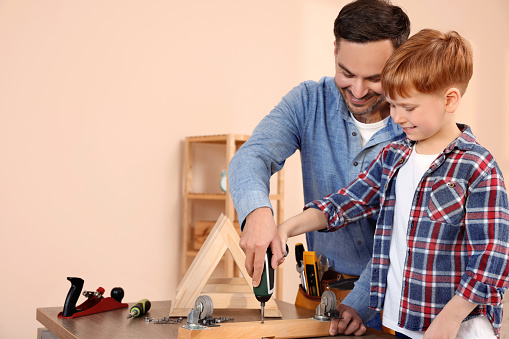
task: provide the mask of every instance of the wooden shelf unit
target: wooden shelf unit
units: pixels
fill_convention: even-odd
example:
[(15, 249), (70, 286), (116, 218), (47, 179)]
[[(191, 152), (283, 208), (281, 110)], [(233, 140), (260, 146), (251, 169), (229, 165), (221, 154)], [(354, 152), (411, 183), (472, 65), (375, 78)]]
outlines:
[[(225, 193), (196, 193), (193, 189), (193, 148), (197, 147), (201, 144), (217, 144), (225, 146), (225, 168), (227, 169), (230, 161), (234, 154), (248, 139), (250, 135), (225, 134), (223, 135), (215, 135), (186, 137), (185, 141), (184, 158), (184, 193), (183, 216), (181, 268), (181, 276), (182, 278), (190, 265), (189, 259), (194, 258), (198, 252), (193, 243), (193, 234), (194, 228), (192, 210), (193, 203), (201, 201), (224, 201), (224, 208), (218, 211), (218, 216), (221, 212), (233, 222), (238, 220), (229, 191), (228, 186)], [(284, 175), (283, 170), (277, 174), (277, 193), (269, 195), (277, 216), (277, 224), (281, 223), (283, 219), (284, 183)], [(225, 277), (233, 277), (238, 274), (232, 257), (227, 253), (224, 258), (224, 271)], [(278, 281), (276, 285), (276, 295), (281, 295), (281, 286), (282, 274), (278, 273)]]

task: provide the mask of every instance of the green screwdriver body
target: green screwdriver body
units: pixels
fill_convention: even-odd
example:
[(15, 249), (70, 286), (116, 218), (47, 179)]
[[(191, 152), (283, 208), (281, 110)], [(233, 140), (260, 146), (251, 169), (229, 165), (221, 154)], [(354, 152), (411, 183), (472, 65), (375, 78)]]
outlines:
[[(254, 293), (256, 298), (261, 304), (261, 323), (264, 324), (264, 317), (265, 303), (269, 301), (273, 293), (274, 287), (274, 270), (271, 265), (272, 255), (272, 251), (269, 245), (266, 252), (263, 271), (261, 276), (261, 280), (258, 286), (253, 288)], [(287, 244), (286, 246), (286, 251), (284, 256), (286, 257), (289, 251)]]
[(132, 307), (131, 306), (130, 312), (127, 317), (127, 319), (139, 317), (139, 316), (148, 312), (151, 306), (151, 302), (147, 299), (141, 299), (137, 304)]

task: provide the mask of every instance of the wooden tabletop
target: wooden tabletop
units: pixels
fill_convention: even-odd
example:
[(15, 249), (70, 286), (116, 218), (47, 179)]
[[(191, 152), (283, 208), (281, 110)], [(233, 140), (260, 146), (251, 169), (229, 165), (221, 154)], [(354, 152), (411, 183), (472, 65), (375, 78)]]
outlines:
[[(130, 303), (128, 308), (116, 310), (70, 319), (58, 318), (58, 313), (62, 311), (62, 307), (37, 308), (36, 319), (55, 335), (62, 339), (127, 338), (178, 338), (178, 328), (181, 324), (157, 324), (145, 322), (145, 316), (160, 319), (168, 316), (170, 309), (170, 301), (155, 301), (147, 314), (137, 318), (127, 319), (128, 310), (136, 303)], [(237, 310), (213, 309), (213, 317), (233, 317), (235, 322), (254, 321), (260, 318), (260, 310), (235, 309)], [(276, 301), (284, 319), (292, 319), (309, 318), (315, 315), (313, 311), (280, 301)], [(396, 338), (392, 336), (369, 328), (363, 338), (367, 339), (378, 338)], [(351, 336), (340, 336), (334, 338), (346, 338)], [(187, 321), (184, 317), (182, 325)]]

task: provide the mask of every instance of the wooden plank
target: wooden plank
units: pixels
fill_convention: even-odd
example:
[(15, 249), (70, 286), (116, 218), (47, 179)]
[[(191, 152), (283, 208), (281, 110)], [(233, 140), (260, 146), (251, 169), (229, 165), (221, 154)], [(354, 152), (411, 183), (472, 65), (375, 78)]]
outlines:
[[(249, 276), (245, 267), (245, 254), (239, 245), (240, 238), (230, 221), (228, 220), (230, 227), (222, 227), (220, 231), (224, 241), (247, 284), (251, 292), (253, 288), (252, 280)], [(261, 307), (259, 303), (254, 296), (254, 292), (241, 299), (232, 296), (230, 300), (230, 305), (225, 308), (252, 308), (256, 309)], [(265, 305), (265, 317), (281, 317), (281, 314), (275, 301), (272, 297)], [(216, 300), (219, 302), (218, 298), (212, 298), (215, 306)], [(276, 279), (282, 279), (282, 275), (276, 277)]]
[(249, 287), (252, 288), (252, 281), (245, 267), (245, 261), (246, 259), (244, 251), (241, 248), (239, 244), (240, 243), (240, 239), (239, 235), (230, 220), (231, 219), (226, 218), (229, 227), (221, 227), (220, 232), (223, 240), (231, 254), (241, 273)]
[[(187, 198), (185, 198), (183, 204), (183, 210), (182, 233), (181, 238), (182, 254), (180, 260), (180, 277), (183, 277), (186, 271), (187, 265), (187, 257), (186, 252), (190, 247), (190, 229), (191, 211), (189, 202)], [(189, 139), (186, 137), (184, 145), (184, 194), (186, 197), (192, 188), (192, 163), (191, 165), (192, 154), (191, 156), (192, 149), (190, 146)]]
[[(231, 134), (227, 135), (225, 160), (227, 173), (228, 171), (228, 165), (236, 150), (235, 136)], [(228, 180), (226, 180), (227, 183), (225, 205), (225, 214), (228, 219), (233, 222), (235, 219), (235, 211), (232, 199), (229, 193), (229, 189)], [(234, 261), (232, 257), (226, 254), (225, 259), (225, 277), (233, 277), (235, 273), (235, 266)]]
[(219, 200), (221, 201), (226, 199), (226, 194), (224, 193), (188, 193), (185, 195), (187, 199), (200, 200)]
[[(216, 222), (217, 221), (202, 221), (200, 220), (195, 222), (194, 227), (194, 244), (193, 246), (195, 250), (199, 250), (203, 244), (210, 233)], [(240, 226), (237, 220), (234, 224), (236, 230), (240, 237), (241, 234)]]
[[(226, 135), (214, 135), (200, 136), (196, 136), (188, 137), (190, 141), (190, 142), (197, 143), (226, 143), (228, 135), (224, 134)], [(234, 134), (233, 137), (235, 141), (236, 142), (243, 143), (248, 140), (250, 136), (248, 135), (242, 135)]]
[(208, 283), (204, 288), (202, 291), (203, 294), (216, 293), (253, 293), (253, 292), (246, 283), (240, 284), (233, 284), (229, 285), (223, 284), (212, 284)]
[(330, 322), (324, 322), (311, 319), (292, 319), (288, 320), (268, 320), (262, 325), (260, 321), (253, 322), (225, 323), (218, 327), (210, 327), (209, 329), (197, 330), (191, 330), (181, 327), (178, 330), (178, 339), (198, 339), (202, 338), (211, 339), (236, 338), (250, 339), (271, 338), (304, 338), (325, 336), (329, 336), (329, 332)]
[(218, 284), (227, 285), (242, 285), (246, 284), (246, 280), (242, 277), (228, 277), (230, 278), (224, 277), (212, 277), (214, 278), (210, 278), (207, 284), (214, 285), (220, 285)]
[[(200, 294), (226, 250), (226, 244), (223, 242), (219, 233), (214, 231), (224, 222), (224, 219), (218, 221), (216, 225), (199, 252), (177, 288), (176, 296), (170, 312), (170, 316), (186, 316), (194, 306), (195, 301)], [(180, 310), (177, 312), (173, 311)]]
[[(176, 296), (170, 310), (169, 316), (187, 316), (194, 307), (195, 302), (199, 295), (201, 295), (209, 279), (226, 250), (229, 250), (243, 277), (244, 282), (248, 287), (249, 291), (252, 291), (252, 282), (245, 268), (245, 255), (239, 245), (240, 238), (236, 230), (230, 220), (226, 216), (221, 215), (184, 277), (177, 288)], [(231, 293), (207, 293), (212, 299), (214, 309), (228, 308), (249, 309), (260, 309), (260, 304), (256, 299), (253, 293)], [(281, 314), (276, 303), (273, 298), (266, 303), (265, 312), (266, 317), (281, 317)]]

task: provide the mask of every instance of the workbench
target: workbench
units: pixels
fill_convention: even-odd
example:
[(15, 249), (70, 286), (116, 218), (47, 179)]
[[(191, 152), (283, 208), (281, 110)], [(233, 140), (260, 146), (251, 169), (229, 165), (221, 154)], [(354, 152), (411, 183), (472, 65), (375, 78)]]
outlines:
[[(88, 339), (107, 338), (111, 339), (122, 338), (178, 338), (178, 328), (181, 324), (160, 324), (146, 323), (144, 314), (138, 318), (126, 319), (130, 308), (136, 303), (130, 303), (128, 308), (116, 310), (70, 319), (58, 318), (58, 313), (62, 311), (62, 307), (36, 308), (36, 319), (49, 330), (61, 339)], [(260, 319), (260, 310), (240, 309), (236, 310), (214, 309), (213, 317), (233, 317), (235, 322), (255, 321)], [(294, 319), (309, 318), (314, 316), (314, 311), (299, 307), (283, 301), (276, 301), (284, 319)], [(146, 316), (159, 319), (169, 316), (171, 301), (155, 301)], [(362, 337), (366, 339), (383, 338), (394, 339), (394, 336), (371, 329)], [(333, 338), (353, 338), (350, 336), (340, 336)], [(182, 325), (187, 322), (184, 317)], [(266, 322), (272, 321), (266, 318)]]

